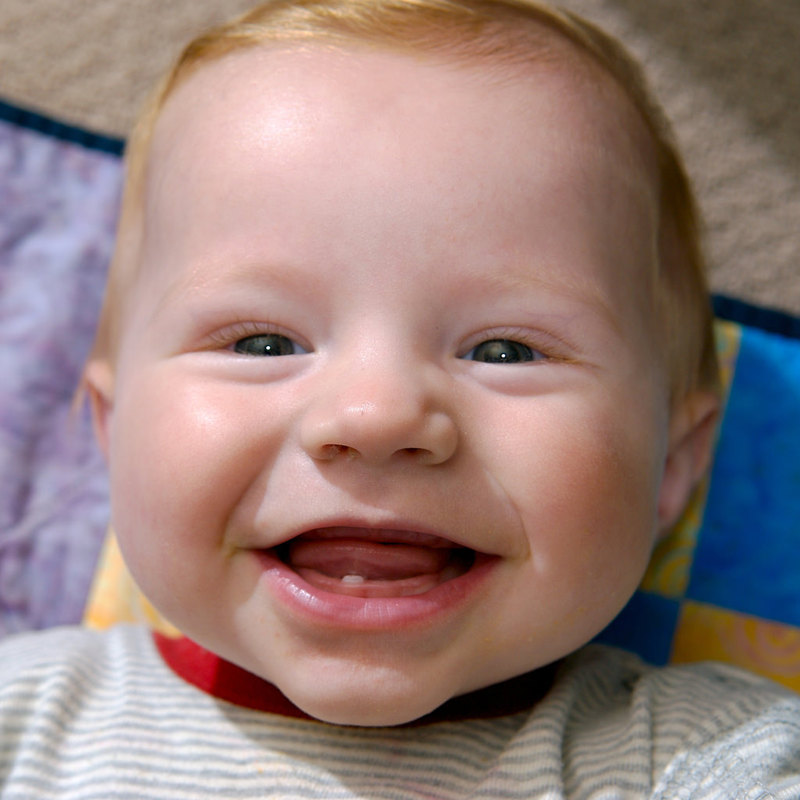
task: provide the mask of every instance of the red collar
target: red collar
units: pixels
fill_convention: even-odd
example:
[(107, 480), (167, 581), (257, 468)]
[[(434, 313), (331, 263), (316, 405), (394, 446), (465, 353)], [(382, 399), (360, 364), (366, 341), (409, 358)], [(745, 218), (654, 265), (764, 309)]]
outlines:
[[(209, 695), (245, 708), (301, 719), (313, 719), (288, 700), (274, 685), (210, 652), (186, 637), (171, 638), (154, 631), (153, 636), (157, 649), (166, 663), (178, 676)], [(498, 717), (529, 709), (539, 701), (552, 686), (556, 665), (551, 665), (450, 700), (429, 714), (409, 724), (420, 725), (436, 722)]]

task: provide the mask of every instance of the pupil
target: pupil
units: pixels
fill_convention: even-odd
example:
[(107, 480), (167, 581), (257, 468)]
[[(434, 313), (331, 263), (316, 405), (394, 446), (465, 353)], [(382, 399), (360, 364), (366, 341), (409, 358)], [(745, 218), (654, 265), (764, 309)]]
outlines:
[(533, 351), (524, 344), (510, 340), (498, 339), (484, 342), (476, 347), (474, 353), (474, 359), (486, 363), (519, 363), (533, 360)]
[(249, 355), (260, 356), (282, 356), (294, 354), (294, 346), (291, 340), (285, 336), (277, 334), (259, 334), (261, 335), (250, 336), (236, 342), (234, 347), (235, 352)]

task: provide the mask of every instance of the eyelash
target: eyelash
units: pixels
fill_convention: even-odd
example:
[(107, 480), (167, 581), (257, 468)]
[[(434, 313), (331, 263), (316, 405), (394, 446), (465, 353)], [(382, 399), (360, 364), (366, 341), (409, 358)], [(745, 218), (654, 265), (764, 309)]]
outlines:
[[(470, 339), (468, 345), (459, 350), (458, 358), (462, 359), (482, 344), (494, 341), (508, 341), (518, 343), (532, 350), (535, 358), (531, 361), (521, 363), (537, 363), (546, 362), (568, 363), (575, 360), (565, 354), (574, 349), (570, 344), (554, 334), (546, 332), (539, 336), (534, 335), (529, 329), (517, 328), (498, 328), (487, 329)], [(284, 336), (293, 341), (307, 352), (312, 352), (313, 348), (305, 343), (298, 337), (281, 326), (269, 323), (257, 323), (243, 320), (234, 323), (212, 334), (210, 338), (214, 346), (232, 351), (237, 342), (251, 337), (273, 335)]]
[(240, 341), (249, 337), (274, 335), (286, 337), (305, 349), (309, 349), (297, 337), (280, 326), (267, 323), (257, 323), (245, 321), (240, 321), (232, 324), (219, 331), (214, 332), (210, 337), (211, 342), (217, 347), (231, 349)]
[(530, 349), (535, 356), (533, 361), (524, 363), (553, 362), (567, 362), (572, 360), (564, 354), (571, 347), (558, 337), (548, 333), (543, 333), (538, 336), (528, 329), (518, 328), (493, 328), (481, 332), (479, 336), (473, 337), (467, 347), (463, 348), (459, 357), (463, 358), (482, 344), (493, 341), (508, 341), (518, 343)]

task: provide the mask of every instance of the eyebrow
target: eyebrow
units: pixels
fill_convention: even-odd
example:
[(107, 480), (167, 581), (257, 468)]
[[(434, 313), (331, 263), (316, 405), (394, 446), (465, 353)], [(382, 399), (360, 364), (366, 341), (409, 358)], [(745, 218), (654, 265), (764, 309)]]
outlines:
[[(523, 294), (531, 290), (532, 285), (537, 286), (550, 293), (563, 296), (593, 310), (619, 334), (623, 333), (616, 314), (597, 290), (588, 282), (574, 280), (560, 273), (555, 278), (539, 274), (533, 269), (517, 264), (510, 264), (506, 267), (489, 271), (469, 270), (461, 277), (486, 294), (499, 293)], [(269, 288), (280, 287), (289, 291), (307, 292), (315, 276), (314, 270), (307, 267), (290, 266), (281, 262), (260, 262), (244, 260), (233, 265), (225, 264), (225, 284), (244, 287), (255, 283)], [(202, 271), (208, 274), (209, 262), (205, 262), (190, 270), (169, 285), (154, 307), (153, 316), (157, 315), (172, 301), (183, 294), (190, 296), (213, 296), (217, 283), (212, 261), (211, 278), (199, 286), (195, 281), (196, 271)]]
[(540, 286), (551, 293), (565, 296), (595, 310), (619, 334), (623, 333), (617, 316), (599, 292), (587, 282), (575, 281), (566, 276), (551, 279), (520, 266), (503, 270), (497, 270), (487, 275), (475, 275), (476, 283), (490, 292), (496, 290), (515, 293), (530, 289), (532, 284)]
[[(283, 287), (289, 289), (302, 290), (307, 288), (313, 275), (306, 270), (295, 268), (288, 268), (279, 262), (269, 263), (250, 261), (243, 261), (232, 264), (221, 258), (195, 265), (169, 284), (154, 308), (154, 316), (177, 297), (207, 296), (212, 295), (223, 282), (215, 277), (222, 274), (224, 260), (224, 284), (243, 288), (255, 283), (267, 287)], [(201, 272), (212, 277), (197, 282), (197, 273)], [(220, 272), (214, 270), (215, 262), (220, 264)]]

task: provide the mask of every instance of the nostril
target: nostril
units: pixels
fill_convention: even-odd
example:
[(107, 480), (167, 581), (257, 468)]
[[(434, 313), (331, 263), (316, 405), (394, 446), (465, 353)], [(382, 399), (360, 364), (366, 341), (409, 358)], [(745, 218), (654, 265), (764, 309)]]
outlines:
[(328, 444), (322, 446), (320, 450), (320, 457), (323, 459), (330, 460), (343, 455), (353, 459), (359, 455), (357, 450), (349, 446), (337, 444)]
[(440, 457), (433, 450), (426, 448), (405, 448), (397, 452), (399, 456), (422, 465), (433, 465), (449, 459)]
[(433, 451), (426, 449), (420, 449), (414, 456), (414, 458), (419, 465), (437, 465), (450, 459), (448, 458), (441, 458)]
[(416, 460), (424, 460), (429, 458), (433, 455), (431, 451), (425, 448), (410, 447), (401, 449), (399, 452), (407, 456)]
[[(362, 453), (356, 448), (345, 445), (337, 444), (326, 444), (321, 447), (319, 451), (318, 458), (322, 460), (332, 460), (337, 459), (343, 456), (350, 459), (355, 459), (361, 457)], [(396, 455), (407, 458), (424, 462), (432, 458), (433, 454), (430, 449), (417, 447), (410, 447), (397, 450)]]

